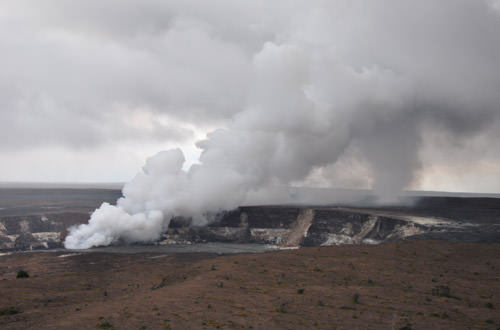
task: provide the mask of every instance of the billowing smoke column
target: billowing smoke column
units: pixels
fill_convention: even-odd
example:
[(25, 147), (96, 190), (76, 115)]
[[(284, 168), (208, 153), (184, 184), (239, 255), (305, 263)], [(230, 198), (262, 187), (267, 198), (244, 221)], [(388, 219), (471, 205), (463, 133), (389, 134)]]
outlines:
[[(420, 166), (419, 152), (427, 133), (444, 132), (459, 142), (497, 125), (500, 109), (500, 15), (497, 2), (476, 0), (410, 1), (337, 1), (297, 2), (294, 8), (284, 3), (268, 10), (259, 23), (248, 26), (245, 42), (222, 35), (211, 38), (214, 43), (224, 40), (232, 47), (250, 55), (241, 76), (245, 78), (242, 106), (229, 115), (225, 127), (214, 131), (197, 144), (202, 150), (200, 163), (187, 170), (183, 170), (184, 156), (180, 149), (163, 151), (147, 160), (142, 172), (123, 188), (123, 196), (115, 206), (104, 204), (92, 214), (89, 223), (72, 228), (65, 242), (66, 248), (83, 248), (110, 244), (119, 240), (130, 242), (156, 240), (174, 216), (190, 216), (195, 224), (207, 223), (207, 214), (235, 208), (243, 203), (275, 202), (286, 201), (288, 196), (281, 187), (308, 181), (319, 175), (328, 181), (338, 163), (366, 164), (369, 178), (365, 180), (383, 197), (392, 196), (415, 180)], [(222, 99), (232, 96), (221, 93), (213, 96)], [(249, 21), (242, 17), (242, 25)]]

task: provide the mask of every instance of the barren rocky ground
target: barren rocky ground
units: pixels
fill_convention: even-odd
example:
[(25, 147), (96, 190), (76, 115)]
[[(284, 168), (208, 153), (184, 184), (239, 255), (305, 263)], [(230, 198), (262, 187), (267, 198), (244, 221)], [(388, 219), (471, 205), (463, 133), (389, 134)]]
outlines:
[[(304, 248), (277, 252), (217, 256), (213, 254), (179, 254), (139, 253), (135, 254), (44, 252), (21, 253), (0, 256), (0, 328), (7, 329), (250, 329), (500, 329), (500, 244), (458, 243), (428, 240), (385, 243), (373, 246), (361, 245)], [(21, 268), (29, 273), (30, 278), (15, 278)]]

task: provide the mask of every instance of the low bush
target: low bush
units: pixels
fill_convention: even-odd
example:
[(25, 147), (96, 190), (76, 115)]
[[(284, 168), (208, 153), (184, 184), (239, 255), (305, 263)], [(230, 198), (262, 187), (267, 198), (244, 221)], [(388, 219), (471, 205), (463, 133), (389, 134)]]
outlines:
[(99, 329), (103, 329), (112, 330), (114, 329), (114, 326), (110, 323), (106, 321), (101, 321), (97, 322), (95, 327)]
[(28, 272), (27, 272), (23, 270), (19, 270), (17, 274), (16, 278), (29, 278), (29, 276)]
[(448, 286), (440, 285), (435, 287), (431, 290), (432, 295), (437, 296), (446, 297), (451, 298), (451, 291), (449, 287)]
[(20, 311), (16, 309), (17, 308), (11, 306), (11, 307), (3, 309), (0, 309), (0, 316), (9, 315), (14, 315), (20, 313)]

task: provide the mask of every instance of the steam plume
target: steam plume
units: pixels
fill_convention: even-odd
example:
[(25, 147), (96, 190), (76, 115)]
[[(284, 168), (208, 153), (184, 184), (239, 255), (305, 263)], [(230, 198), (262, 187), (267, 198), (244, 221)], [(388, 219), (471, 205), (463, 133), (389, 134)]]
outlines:
[[(142, 172), (123, 188), (123, 196), (115, 206), (104, 204), (94, 212), (88, 224), (72, 228), (65, 242), (66, 248), (85, 248), (113, 243), (120, 239), (131, 242), (156, 240), (174, 215), (192, 217), (195, 224), (206, 224), (207, 214), (234, 208), (244, 203), (287, 201), (288, 195), (281, 187), (310, 180), (313, 174), (330, 173), (327, 169), (347, 160), (366, 164), (370, 177), (366, 179), (383, 198), (392, 196), (416, 180), (421, 162), (419, 152), (426, 138), (425, 132), (444, 132), (459, 141), (497, 128), (500, 109), (500, 32), (500, 16), (496, 2), (476, 0), (410, 1), (344, 1), (338, 0), (272, 5), (250, 25), (246, 11), (236, 12), (233, 23), (241, 21), (240, 31), (245, 31), (245, 40), (226, 36), (216, 28), (216, 18), (210, 15), (200, 26), (214, 26), (213, 32), (222, 34), (205, 41), (210, 48), (223, 39), (236, 54), (249, 53), (243, 74), (242, 107), (229, 112), (227, 124), (211, 133), (196, 145), (202, 150), (200, 163), (184, 171), (184, 155), (180, 149), (163, 151), (147, 160)], [(211, 100), (231, 98), (223, 89), (214, 87)]]

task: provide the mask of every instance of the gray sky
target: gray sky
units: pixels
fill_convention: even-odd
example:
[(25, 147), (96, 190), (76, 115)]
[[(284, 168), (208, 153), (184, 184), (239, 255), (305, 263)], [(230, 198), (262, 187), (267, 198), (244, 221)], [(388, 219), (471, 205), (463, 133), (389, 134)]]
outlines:
[(146, 158), (162, 150), (179, 147), (183, 150), (187, 169), (205, 149), (203, 163), (252, 176), (252, 189), (268, 181), (300, 185), (393, 189), (405, 188), (499, 193), (500, 181), (500, 10), (497, 0), (393, 0), (263, 1), (125, 0), (45, 1), (3, 0), (0, 4), (0, 181), (129, 181), (144, 165)]

